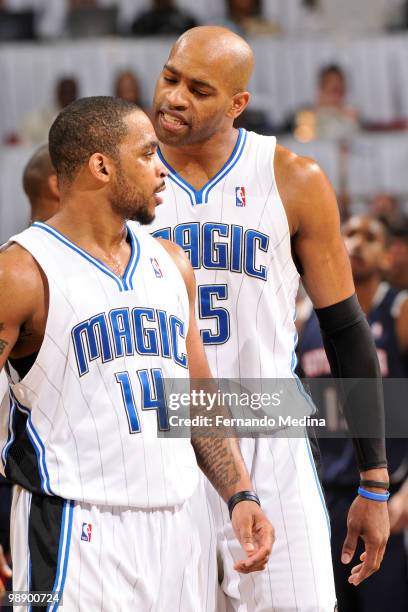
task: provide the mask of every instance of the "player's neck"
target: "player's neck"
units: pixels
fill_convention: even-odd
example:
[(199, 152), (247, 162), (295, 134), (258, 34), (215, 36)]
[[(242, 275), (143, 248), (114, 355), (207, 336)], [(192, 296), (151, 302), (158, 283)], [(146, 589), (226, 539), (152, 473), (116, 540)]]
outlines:
[(98, 203), (94, 200), (88, 203), (82, 201), (80, 207), (76, 201), (72, 200), (63, 201), (61, 210), (50, 219), (48, 223), (80, 247), (89, 250), (94, 245), (104, 251), (109, 252), (118, 248), (126, 236), (126, 226), (124, 220), (113, 213), (108, 205), (103, 203)]
[(160, 150), (166, 161), (176, 172), (191, 184), (194, 188), (199, 189), (213, 177), (214, 177), (228, 160), (232, 153), (237, 142), (238, 134), (238, 130), (229, 128), (228, 130), (217, 133), (205, 142), (181, 146), (171, 146), (160, 143)]
[(368, 315), (372, 307), (373, 301), (379, 285), (382, 279), (376, 275), (362, 281), (356, 281), (355, 285), (357, 297), (362, 308), (365, 314)]

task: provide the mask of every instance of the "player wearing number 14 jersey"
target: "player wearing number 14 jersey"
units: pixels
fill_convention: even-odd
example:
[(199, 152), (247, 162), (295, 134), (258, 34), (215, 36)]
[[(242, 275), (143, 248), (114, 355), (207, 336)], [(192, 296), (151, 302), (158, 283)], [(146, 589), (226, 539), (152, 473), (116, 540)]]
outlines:
[[(306, 287), (316, 307), (326, 312), (326, 307), (336, 303), (344, 311), (343, 330), (348, 327), (348, 308), (355, 309), (352, 280), (346, 255), (341, 241), (337, 207), (332, 189), (320, 169), (309, 160), (299, 158), (276, 144), (276, 139), (233, 128), (233, 122), (247, 106), (250, 97), (246, 89), (254, 58), (247, 43), (227, 29), (207, 26), (188, 30), (174, 45), (157, 83), (153, 108), (155, 129), (160, 141), (160, 156), (168, 171), (166, 194), (153, 222), (153, 235), (175, 240), (189, 256), (197, 281), (197, 312), (201, 334), (213, 374), (219, 378), (259, 380), (255, 391), (262, 391), (262, 379), (294, 379), (296, 333), (294, 325), (295, 303), (300, 269)], [(266, 512), (276, 531), (276, 541), (266, 571), (253, 576), (237, 575), (232, 568), (240, 550), (233, 540), (228, 517), (212, 488), (208, 487), (208, 497), (216, 525), (223, 577), (224, 605), (235, 611), (333, 611), (335, 604), (327, 516), (306, 437), (275, 436), (269, 438), (241, 439), (241, 450), (263, 500)], [(367, 507), (359, 498), (352, 509), (358, 530), (371, 532), (372, 512), (380, 514), (372, 525), (381, 524), (381, 547), (385, 546), (387, 527), (386, 508)], [(356, 585), (372, 570), (372, 552), (352, 575)], [(203, 512), (199, 519), (204, 541), (214, 541), (204, 532), (208, 510), (203, 502)], [(385, 465), (382, 455), (369, 465)], [(363, 339), (362, 344), (370, 355), (370, 340)], [(332, 327), (337, 329), (339, 323), (329, 316)]]
[[(37, 223), (12, 238), (0, 258), (1, 341), (0, 366), (6, 365), (10, 392), (9, 412), (3, 411), (0, 432), (2, 471), (15, 485), (12, 512), (13, 591), (52, 593), (41, 609), (56, 610), (60, 602), (68, 610), (184, 610), (205, 610), (200, 581), (202, 558), (190, 501), (198, 479), (197, 461), (226, 501), (237, 493), (253, 488), (235, 440), (217, 442), (218, 454), (213, 452), (214, 438), (170, 439), (157, 435), (170, 429), (165, 395), (165, 378), (186, 378), (190, 372), (196, 378), (210, 375), (194, 318), (194, 276), (186, 256), (173, 245), (155, 240), (140, 227), (133, 229), (124, 221), (130, 218), (145, 223), (151, 220), (163, 189), (166, 171), (156, 154), (157, 143), (151, 121), (135, 106), (114, 98), (98, 97), (79, 100), (60, 113), (50, 130), (50, 153), (59, 181), (62, 209), (46, 223)], [(236, 568), (245, 572), (263, 569), (271, 548), (272, 530), (256, 502), (245, 499), (232, 510), (232, 519), (249, 557)]]

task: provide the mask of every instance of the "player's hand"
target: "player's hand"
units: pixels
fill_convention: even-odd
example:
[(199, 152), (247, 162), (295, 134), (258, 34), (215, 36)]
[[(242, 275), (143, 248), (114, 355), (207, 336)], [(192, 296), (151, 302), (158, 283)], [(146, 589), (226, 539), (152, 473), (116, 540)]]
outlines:
[(232, 525), (239, 541), (243, 549), (247, 555), (247, 559), (238, 561), (234, 566), (237, 571), (243, 573), (248, 573), (265, 569), (267, 563), (275, 540), (275, 536), (273, 527), (266, 517), (261, 508), (255, 502), (249, 501), (243, 501), (235, 505), (232, 514)]
[(365, 547), (365, 552), (360, 556), (361, 563), (353, 567), (348, 582), (356, 586), (376, 571), (378, 570), (382, 561), (390, 531), (387, 504), (384, 502), (372, 501), (357, 495), (350, 508), (347, 521), (347, 535), (343, 546), (341, 559), (344, 564), (350, 563), (355, 552), (359, 537), (363, 540)]
[(4, 594), (5, 590), (5, 585), (8, 579), (11, 577), (12, 573), (10, 568), (7, 563), (6, 558), (4, 554), (2, 546), (0, 544), (0, 598)]
[(390, 525), (391, 533), (399, 533), (408, 527), (408, 490), (404, 488), (405, 489), (399, 491), (392, 495), (389, 501), (388, 506)]

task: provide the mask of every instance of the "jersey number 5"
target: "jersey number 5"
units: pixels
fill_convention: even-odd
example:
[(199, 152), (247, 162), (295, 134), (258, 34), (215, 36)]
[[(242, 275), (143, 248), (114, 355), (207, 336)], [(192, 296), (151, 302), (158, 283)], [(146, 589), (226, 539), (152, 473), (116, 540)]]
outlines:
[(201, 320), (206, 319), (214, 319), (216, 324), (216, 330), (215, 334), (211, 329), (201, 329), (201, 334), (204, 345), (214, 345), (223, 344), (228, 341), (230, 334), (230, 315), (228, 309), (216, 305), (216, 300), (228, 300), (228, 288), (226, 284), (215, 284), (213, 285), (202, 285), (198, 286), (198, 299), (199, 317)]
[[(168, 410), (166, 400), (164, 382), (162, 370), (158, 368), (154, 368), (150, 370), (144, 369), (137, 371), (138, 380), (141, 386), (142, 410), (157, 410), (157, 422), (159, 431), (167, 431), (170, 429), (169, 425)], [(115, 373), (116, 380), (120, 385), (129, 427), (129, 432), (132, 434), (141, 432), (141, 427), (129, 373), (126, 371)]]

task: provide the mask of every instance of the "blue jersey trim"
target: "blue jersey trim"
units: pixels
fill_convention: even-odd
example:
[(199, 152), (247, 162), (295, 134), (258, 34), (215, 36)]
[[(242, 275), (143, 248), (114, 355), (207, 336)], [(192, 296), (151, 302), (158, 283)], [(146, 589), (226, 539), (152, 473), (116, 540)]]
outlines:
[[(133, 265), (135, 256), (138, 262), (140, 255), (140, 246), (136, 237), (131, 232), (127, 225), (128, 234), (132, 237), (130, 238), (131, 248), (131, 255), (124, 274), (123, 278), (119, 277), (102, 262), (88, 253), (80, 247), (75, 244), (54, 228), (42, 222), (36, 222), (31, 226), (45, 231), (56, 238), (66, 246), (80, 255), (112, 279), (117, 285), (120, 291), (128, 290), (128, 286), (125, 280), (129, 275), (130, 269)], [(135, 247), (137, 247), (137, 253), (135, 253)], [(133, 273), (136, 266), (135, 266), (132, 272)]]
[(133, 284), (133, 276), (139, 262), (141, 250), (140, 244), (138, 238), (129, 226), (127, 226), (129, 236), (131, 244), (131, 256), (126, 269), (125, 273), (123, 277), (123, 282), (126, 286), (126, 289), (134, 289)]
[(239, 128), (238, 133), (238, 137), (233, 150), (229, 158), (222, 167), (200, 190), (196, 190), (171, 167), (164, 158), (159, 148), (158, 153), (159, 157), (169, 171), (169, 179), (176, 183), (180, 187), (189, 195), (191, 204), (196, 205), (208, 203), (208, 194), (213, 188), (236, 164), (240, 158), (244, 149), (247, 137), (247, 133), (245, 129)]
[(8, 436), (7, 441), (2, 451), (2, 460), (4, 469), (6, 468), (7, 460), (9, 449), (13, 442), (15, 437), (15, 431), (16, 409), (16, 405), (14, 399), (9, 392), (9, 398), (10, 406), (9, 413), (8, 432)]
[(26, 428), (27, 434), (35, 451), (37, 458), (41, 487), (44, 493), (48, 495), (55, 495), (51, 488), (49, 474), (46, 463), (45, 452), (45, 448), (43, 443), (32, 422), (31, 415), (31, 411), (26, 407), (19, 403), (13, 394), (13, 398), (18, 410), (28, 417), (27, 419)]
[[(56, 578), (52, 589), (52, 593), (58, 592), (62, 596), (65, 583), (69, 558), (72, 530), (74, 502), (70, 501), (64, 501), (64, 505), (61, 523), (61, 527), (59, 543)], [(59, 602), (51, 604), (50, 612), (53, 612), (57, 610), (59, 606)]]

